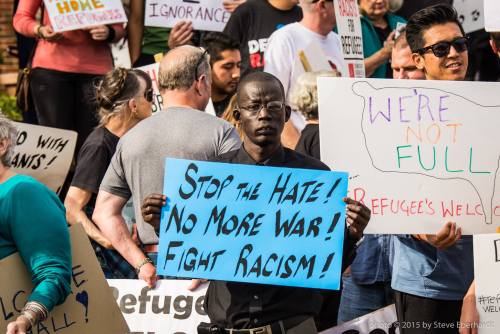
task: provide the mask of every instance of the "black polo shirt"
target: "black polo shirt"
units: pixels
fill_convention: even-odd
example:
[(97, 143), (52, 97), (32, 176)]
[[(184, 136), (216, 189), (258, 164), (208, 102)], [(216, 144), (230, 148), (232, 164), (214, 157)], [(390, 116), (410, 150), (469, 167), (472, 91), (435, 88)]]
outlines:
[[(294, 287), (259, 284), (218, 281), (211, 281), (206, 296), (204, 306), (212, 322), (221, 327), (239, 329), (246, 329), (258, 327), (296, 316), (316, 316), (321, 310), (323, 299), (320, 290)], [(257, 163), (248, 155), (243, 146), (238, 150), (231, 151), (215, 158), (215, 162), (223, 162), (256, 165), (324, 170), (330, 170), (325, 164), (318, 160), (303, 155), (287, 148), (280, 149), (269, 159), (263, 163)], [(346, 242), (344, 246), (343, 267), (347, 267), (348, 259), (352, 261), (354, 246), (353, 242)]]

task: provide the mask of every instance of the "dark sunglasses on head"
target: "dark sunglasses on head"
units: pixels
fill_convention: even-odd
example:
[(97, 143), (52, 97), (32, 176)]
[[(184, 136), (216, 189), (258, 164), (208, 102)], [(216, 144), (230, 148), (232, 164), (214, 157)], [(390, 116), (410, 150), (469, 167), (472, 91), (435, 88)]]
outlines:
[(197, 81), (199, 77), (200, 76), (198, 72), (198, 68), (201, 64), (205, 58), (205, 57), (208, 53), (208, 49), (205, 49), (204, 51), (198, 60), (195, 69), (195, 81)]
[(144, 92), (144, 97), (147, 101), (151, 103), (153, 100), (153, 98), (154, 92), (152, 88), (148, 89), (148, 90)]
[(460, 53), (466, 51), (468, 48), (468, 39), (465, 37), (459, 37), (450, 42), (448, 41), (441, 41), (432, 45), (416, 50), (420, 54), (425, 54), (428, 50), (432, 50), (432, 51), (435, 56), (440, 58), (448, 55), (452, 45), (456, 51)]

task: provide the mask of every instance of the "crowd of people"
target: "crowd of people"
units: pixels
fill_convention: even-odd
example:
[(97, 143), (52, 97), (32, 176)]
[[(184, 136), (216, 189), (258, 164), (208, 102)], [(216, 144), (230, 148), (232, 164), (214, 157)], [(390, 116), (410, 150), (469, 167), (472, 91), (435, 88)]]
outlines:
[[(232, 14), (223, 32), (195, 31), (190, 22), (181, 21), (171, 28), (144, 27), (145, 0), (131, 0), (128, 26), (113, 24), (59, 33), (53, 31), (42, 0), (20, 0), (13, 19), (14, 29), (24, 36), (36, 38), (31, 64), (30, 89), (33, 102), (30, 120), (44, 126), (76, 130), (78, 134), (74, 168), (60, 197), (32, 178), (17, 174), (9, 167), (16, 141), (16, 128), (0, 114), (0, 260), (18, 251), (31, 274), (35, 287), (17, 319), (9, 324), (7, 334), (25, 333), (70, 294), (71, 258), (68, 225), (82, 224), (90, 239), (106, 278), (140, 279), (153, 288), (159, 278), (156, 273), (160, 213), (167, 200), (162, 193), (165, 157), (243, 164), (328, 170), (320, 155), (317, 78), (346, 76), (347, 67), (342, 55), (333, 0), (228, 0), (223, 3)], [(204, 305), (212, 324), (199, 325), (199, 333), (313, 334), (395, 303), (401, 333), (476, 333), (479, 322), (475, 301), (472, 236), (463, 236), (460, 227), (447, 221), (436, 234), (408, 235), (363, 235), (371, 216), (370, 209), (362, 203), (347, 197), (341, 291), (334, 291), (256, 284), (210, 281)], [(363, 38), (364, 63), (367, 77), (412, 80), (444, 80), (461, 81), (470, 78), (469, 57), (473, 50), (455, 9), (446, 1), (422, 1), (358, 0)], [(158, 85), (163, 101), (163, 110), (152, 114), (153, 90), (151, 77), (139, 69), (114, 68), (108, 43), (121, 39), (126, 33), (128, 37), (131, 62), (136, 67), (155, 63), (155, 54), (163, 53), (159, 68)], [(331, 66), (329, 70), (310, 72), (297, 60), (299, 52), (312, 42), (319, 46)], [(491, 33), (491, 53), (500, 58), (500, 33)], [(452, 324), (444, 327), (423, 329), (423, 322)], [(215, 116), (205, 112), (209, 103), (213, 105)], [(196, 288), (202, 280), (193, 280), (191, 288)], [(134, 213), (123, 214), (131, 206)]]

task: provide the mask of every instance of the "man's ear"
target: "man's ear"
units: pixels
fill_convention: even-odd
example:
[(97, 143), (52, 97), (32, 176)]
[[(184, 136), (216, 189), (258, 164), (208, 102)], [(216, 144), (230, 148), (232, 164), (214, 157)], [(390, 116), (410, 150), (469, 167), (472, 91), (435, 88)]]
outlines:
[(290, 119), (291, 113), (291, 107), (287, 105), (285, 105), (285, 122), (286, 122)]
[(413, 53), (412, 55), (412, 59), (415, 64), (415, 65), (418, 69), (423, 71), (425, 68), (425, 63), (424, 56), (418, 53)]
[(235, 108), (233, 111), (233, 117), (236, 121), (240, 122), (240, 112), (239, 110)]

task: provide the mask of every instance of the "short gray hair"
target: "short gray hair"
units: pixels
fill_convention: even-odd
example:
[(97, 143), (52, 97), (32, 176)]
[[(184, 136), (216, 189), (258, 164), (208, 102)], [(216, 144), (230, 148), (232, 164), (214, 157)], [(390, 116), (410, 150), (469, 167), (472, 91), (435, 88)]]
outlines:
[[(165, 56), (160, 66), (158, 83), (160, 90), (173, 90), (177, 89), (182, 90), (186, 90), (190, 88), (195, 80), (197, 80), (201, 75), (205, 75), (211, 81), (211, 71), (208, 54), (204, 49), (186, 45), (174, 49), (168, 52)], [(175, 53), (177, 57), (169, 56), (170, 53)], [(199, 61), (203, 54), (203, 60)], [(165, 58), (173, 58), (166, 61)], [(195, 66), (199, 64), (197, 68)]]
[(299, 76), (293, 89), (291, 94), (290, 101), (293, 107), (301, 112), (307, 120), (313, 120), (318, 119), (318, 106), (317, 83), (317, 78), (322, 76), (329, 77), (337, 77), (339, 76), (338, 72), (322, 70), (324, 71), (306, 72)]
[(2, 164), (6, 167), (11, 167), (11, 160), (14, 152), (14, 148), (16, 144), (17, 136), (17, 130), (12, 121), (10, 121), (7, 117), (0, 113), (0, 141), (7, 140), (7, 149), (4, 155), (0, 156), (0, 160)]

